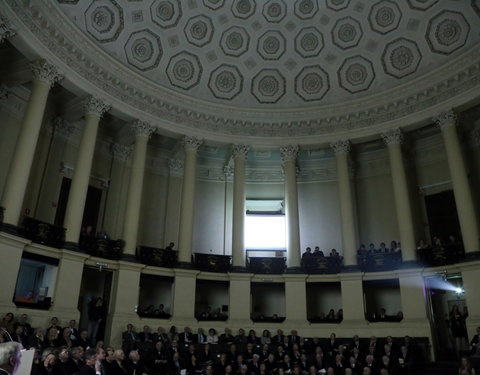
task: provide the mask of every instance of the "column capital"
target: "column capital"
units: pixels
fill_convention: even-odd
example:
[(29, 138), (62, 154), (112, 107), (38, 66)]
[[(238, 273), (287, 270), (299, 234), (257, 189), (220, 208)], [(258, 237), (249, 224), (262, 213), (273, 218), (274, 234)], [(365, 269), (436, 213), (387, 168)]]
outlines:
[(230, 165), (226, 165), (223, 167), (223, 171), (226, 178), (232, 177), (234, 174), (234, 167)]
[(291, 161), (295, 161), (298, 155), (299, 150), (299, 146), (297, 145), (285, 145), (280, 147), (280, 151), (282, 158), (283, 162)]
[(132, 152), (132, 148), (133, 147), (118, 143), (113, 143), (112, 148), (112, 150), (114, 158), (122, 161), (126, 161), (130, 156)]
[(156, 128), (152, 126), (149, 122), (139, 120), (135, 120), (131, 125), (131, 129), (135, 136), (136, 137), (143, 137), (150, 138), (153, 133), (155, 132)]
[(0, 84), (0, 101), (8, 98), (9, 91), (7, 85), (3, 84)]
[(169, 159), (168, 162), (168, 166), (171, 174), (176, 175), (182, 175), (183, 173), (184, 165), (184, 161), (176, 159)]
[(63, 79), (63, 74), (58, 71), (56, 66), (55, 66), (44, 59), (40, 59), (31, 63), (31, 67), (33, 75), (34, 80), (38, 80), (49, 84), (53, 87), (54, 84), (62, 79)]
[(67, 121), (58, 115), (57, 117), (56, 117), (52, 119), (50, 124), (52, 128), (52, 131), (65, 138), (69, 138), (70, 136), (73, 132), (75, 128), (73, 125), (72, 125)]
[(391, 144), (402, 144), (403, 142), (403, 134), (400, 129), (401, 128), (396, 128), (389, 131), (380, 134), (384, 142), (387, 146)]
[(97, 98), (93, 96), (89, 96), (86, 100), (84, 106), (84, 107), (86, 114), (91, 114), (96, 115), (101, 118), (105, 112), (106, 112), (110, 110), (111, 106), (107, 104), (101, 99)]
[(432, 119), (440, 130), (444, 131), (443, 130), (448, 127), (456, 126), (458, 120), (458, 116), (456, 112), (452, 109), (449, 110), (441, 113), (437, 116)]
[(4, 42), (5, 40), (10, 38), (17, 34), (16, 33), (16, 32), (11, 25), (10, 21), (6, 17), (2, 16), (0, 16), (0, 44)]
[(334, 142), (330, 143), (330, 147), (334, 150), (335, 155), (342, 155), (347, 154), (350, 152), (351, 148), (351, 144), (349, 140), (347, 139), (341, 139), (343, 140), (338, 140)]
[(182, 146), (183, 144), (185, 150), (192, 150), (196, 152), (203, 142), (204, 141), (200, 139), (192, 136), (184, 136), (182, 140)]
[(241, 144), (236, 144), (232, 146), (232, 154), (234, 158), (242, 158), (244, 161), (247, 157), (248, 153), (250, 149), (250, 147), (249, 145)]

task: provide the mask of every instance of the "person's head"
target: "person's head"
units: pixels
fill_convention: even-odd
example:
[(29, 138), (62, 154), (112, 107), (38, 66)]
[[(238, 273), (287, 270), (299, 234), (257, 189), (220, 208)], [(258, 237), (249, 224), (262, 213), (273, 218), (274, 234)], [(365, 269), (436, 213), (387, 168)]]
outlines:
[(86, 330), (81, 330), (80, 333), (80, 338), (83, 340), (87, 340), (88, 336), (88, 331)]
[(59, 321), (57, 317), (52, 317), (51, 320), (51, 325), (53, 326), (57, 326), (59, 323)]
[(148, 325), (144, 325), (143, 330), (145, 333), (151, 332), (150, 331), (150, 327)]
[(57, 357), (56, 354), (48, 350), (45, 350), (42, 355), (42, 360), (41, 358), (44, 367), (47, 368), (51, 368), (55, 365), (57, 361)]
[[(336, 338), (336, 334), (332, 332), (330, 336), (330, 339), (333, 340)], [(331, 311), (333, 311), (332, 309)]]
[(100, 360), (104, 360), (106, 357), (106, 351), (102, 348), (104, 347), (98, 347), (96, 350), (97, 355), (97, 359)]
[(179, 354), (178, 352), (174, 352), (172, 357), (173, 361), (178, 361), (179, 359)]
[(14, 318), (14, 317), (13, 313), (10, 312), (6, 314), (4, 318), (3, 318), (5, 322), (9, 322), (7, 323), (13, 322)]
[(71, 349), (71, 355), (73, 359), (77, 360), (82, 358), (84, 353), (84, 351), (82, 347), (80, 346), (78, 346)]
[(15, 373), (18, 368), (20, 364), (21, 353), (22, 345), (16, 342), (9, 342), (0, 344), (0, 368), (5, 370), (13, 374)]
[(227, 374), (231, 374), (232, 372), (232, 367), (229, 363), (225, 368), (224, 372)]
[(28, 319), (28, 315), (26, 314), (22, 314), (19, 320), (19, 322), (23, 324), (27, 323)]
[(71, 328), (75, 328), (76, 324), (76, 320), (70, 320), (69, 323), (69, 327)]
[(310, 365), (309, 371), (309, 375), (314, 375), (318, 372), (317, 371), (316, 367), (312, 365), (311, 367)]
[(60, 346), (58, 353), (58, 357), (60, 361), (64, 362), (68, 360), (70, 356), (70, 351), (68, 347), (64, 346), (62, 346), (61, 348)]
[(127, 331), (132, 331), (133, 329), (133, 325), (131, 324), (127, 324)]
[(371, 375), (372, 373), (370, 368), (368, 367), (364, 367), (363, 372), (362, 370), (362, 375)]
[(374, 359), (374, 356), (371, 354), (370, 354), (366, 356), (366, 363), (369, 364), (373, 363)]
[(85, 352), (85, 364), (89, 366), (94, 366), (97, 359), (97, 354), (95, 350), (91, 349), (90, 349)]
[(216, 333), (215, 329), (211, 328), (209, 330), (209, 334), (210, 336), (214, 336)]
[(383, 365), (388, 366), (390, 363), (390, 359), (387, 355), (383, 355), (385, 356), (382, 356), (382, 361)]
[(112, 360), (114, 355), (114, 348), (109, 346), (105, 349), (106, 353), (106, 359), (108, 360)]
[(469, 359), (467, 357), (463, 356), (462, 358), (461, 356), (461, 368), (464, 369), (469, 369), (471, 366)]
[(95, 305), (98, 307), (103, 305), (103, 300), (100, 296), (99, 298), (97, 298)]
[(349, 359), (349, 363), (351, 364), (355, 364), (357, 363), (357, 359), (353, 356), (352, 355)]
[(114, 351), (113, 356), (114, 360), (117, 361), (123, 361), (125, 357), (125, 355), (122, 349), (118, 349)]
[(345, 375), (353, 375), (352, 369), (350, 368), (346, 368), (344, 374)]
[(307, 247), (306, 250), (307, 253), (310, 253), (311, 251), (311, 247)]
[(136, 362), (140, 360), (140, 355), (138, 351), (137, 350), (134, 350), (130, 351), (129, 355), (129, 359), (135, 362)]
[(62, 330), (62, 335), (64, 339), (69, 339), (70, 337), (70, 329), (67, 327)]
[(328, 367), (327, 372), (326, 374), (329, 375), (335, 375), (335, 371), (334, 371), (333, 367)]

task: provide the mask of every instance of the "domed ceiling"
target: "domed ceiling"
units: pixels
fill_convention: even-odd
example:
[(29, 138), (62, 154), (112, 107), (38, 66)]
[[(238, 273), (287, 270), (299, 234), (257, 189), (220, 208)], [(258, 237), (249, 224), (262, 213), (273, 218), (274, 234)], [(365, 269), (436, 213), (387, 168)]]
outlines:
[(133, 70), (164, 87), (206, 101), (248, 108), (294, 108), (346, 102), (396, 87), (431, 72), (451, 58), (470, 48), (480, 40), (480, 20), (475, 3), (465, 0), (365, 0), (91, 0), (58, 0), (62, 9), (74, 23), (106, 52)]

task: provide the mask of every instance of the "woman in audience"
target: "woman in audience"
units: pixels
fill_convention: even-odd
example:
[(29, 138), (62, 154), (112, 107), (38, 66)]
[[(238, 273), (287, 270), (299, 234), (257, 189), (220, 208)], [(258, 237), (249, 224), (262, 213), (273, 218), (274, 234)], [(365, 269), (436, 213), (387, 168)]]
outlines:
[(252, 328), (249, 332), (247, 339), (247, 343), (250, 343), (254, 345), (258, 345), (260, 341), (258, 337), (257, 338), (256, 333)]
[(262, 334), (260, 341), (263, 347), (264, 344), (270, 345), (272, 341), (271, 339), (271, 335), (269, 330), (265, 329)]
[(6, 314), (0, 323), (0, 328), (3, 328), (7, 330), (9, 334), (12, 334), (14, 330), (14, 317), (13, 313), (10, 312)]
[(459, 375), (476, 375), (476, 371), (475, 370), (472, 366), (468, 358), (466, 357), (462, 357), (459, 369)]
[(58, 345), (60, 346), (64, 346), (70, 348), (71, 348), (74, 346), (74, 342), (71, 340), (70, 335), (70, 329), (67, 327), (62, 330), (62, 335), (58, 340)]
[(219, 340), (219, 338), (217, 334), (215, 329), (211, 328), (210, 328), (208, 332), (207, 340), (207, 344), (208, 343), (212, 345), (217, 345)]
[(46, 343), (47, 347), (52, 347), (52, 348), (61, 346), (60, 345), (59, 338), (59, 334), (57, 330), (55, 329), (50, 329), (48, 332), (47, 338), (46, 339)]
[(43, 353), (40, 361), (39, 361), (32, 366), (31, 375), (44, 375), (55, 374), (56, 372), (57, 355), (55, 353), (46, 350)]

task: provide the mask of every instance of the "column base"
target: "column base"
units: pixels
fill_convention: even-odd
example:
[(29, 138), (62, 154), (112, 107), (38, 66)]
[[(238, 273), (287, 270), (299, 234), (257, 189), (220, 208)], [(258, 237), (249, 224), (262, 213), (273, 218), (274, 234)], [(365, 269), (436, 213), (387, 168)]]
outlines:
[(122, 254), (121, 259), (123, 261), (134, 263), (140, 263), (140, 262), (136, 257), (135, 255), (131, 254)]
[(178, 261), (176, 267), (174, 268), (189, 269), (194, 269), (194, 268), (191, 262), (184, 262)]
[(80, 253), (85, 253), (84, 251), (80, 249), (79, 244), (75, 242), (66, 241), (64, 244), (63, 248), (67, 250), (68, 250)]
[(358, 265), (346, 265), (341, 269), (341, 273), (357, 273), (362, 271)]
[(286, 273), (289, 274), (304, 274), (304, 272), (302, 268), (298, 266), (293, 266), (295, 267), (289, 267), (286, 269)]
[(469, 252), (465, 253), (465, 260), (468, 261), (473, 261), (480, 260), (480, 251), (477, 251), (473, 252)]

